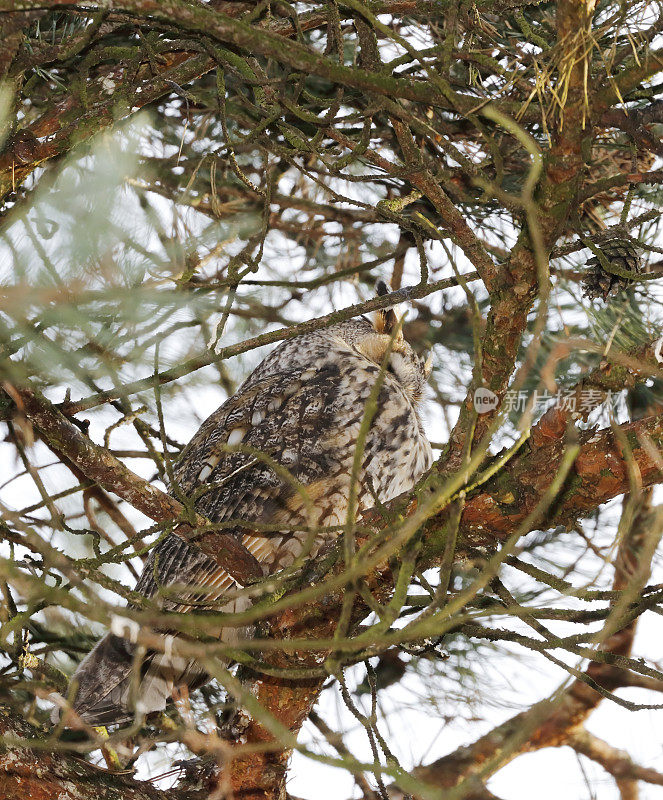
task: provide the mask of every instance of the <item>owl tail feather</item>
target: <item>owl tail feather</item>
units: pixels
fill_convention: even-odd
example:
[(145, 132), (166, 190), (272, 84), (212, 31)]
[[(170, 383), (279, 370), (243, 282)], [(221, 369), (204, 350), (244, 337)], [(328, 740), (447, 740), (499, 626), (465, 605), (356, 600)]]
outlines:
[(162, 654), (148, 653), (140, 666), (141, 677), (135, 703), (131, 698), (135, 666), (135, 645), (111, 633), (105, 636), (81, 662), (72, 678), (77, 687), (73, 708), (83, 721), (93, 726), (125, 725), (133, 722), (136, 716), (165, 710), (172, 697), (173, 688), (184, 683), (192, 688), (203, 683), (207, 676), (194, 663), (177, 657), (168, 659)]
[(73, 708), (83, 721), (94, 726), (124, 724), (131, 722), (134, 716), (128, 706), (135, 650), (135, 646), (124, 639), (109, 633), (100, 640), (87, 656), (81, 661), (72, 678), (72, 684), (76, 684), (76, 694), (73, 704)]

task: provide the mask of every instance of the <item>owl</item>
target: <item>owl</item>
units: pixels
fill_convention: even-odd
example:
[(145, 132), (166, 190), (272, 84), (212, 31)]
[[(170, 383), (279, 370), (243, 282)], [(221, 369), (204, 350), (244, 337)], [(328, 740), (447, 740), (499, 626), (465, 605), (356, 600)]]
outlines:
[[(204, 422), (173, 467), (175, 496), (187, 495), (198, 512), (214, 523), (223, 523), (259, 561), (265, 576), (271, 576), (299, 559), (315, 558), (321, 547), (336, 538), (347, 521), (356, 445), (369, 397), (377, 391), (377, 408), (370, 422), (356, 479), (356, 514), (408, 491), (432, 463), (431, 449), (422, 427), (420, 408), (430, 368), (395, 329), (397, 317), (392, 309), (379, 312), (373, 322), (361, 316), (281, 343), (251, 374), (236, 393)], [(190, 691), (209, 680), (204, 670), (196, 661), (149, 651), (138, 664), (135, 645), (111, 632), (82, 660), (72, 679), (77, 688), (73, 708), (85, 722), (95, 725), (125, 724), (139, 715), (164, 710), (176, 689), (186, 686)], [(236, 613), (251, 605), (231, 577), (210, 556), (172, 533), (152, 550), (135, 589), (166, 611), (198, 613), (209, 609)], [(231, 646), (251, 631), (228, 626), (213, 633)]]

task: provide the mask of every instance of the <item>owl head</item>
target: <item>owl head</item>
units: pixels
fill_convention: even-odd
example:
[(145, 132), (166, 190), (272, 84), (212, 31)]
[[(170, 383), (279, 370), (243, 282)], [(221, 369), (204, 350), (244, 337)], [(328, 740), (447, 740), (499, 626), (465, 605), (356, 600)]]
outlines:
[[(418, 403), (423, 397), (424, 388), (432, 369), (432, 358), (424, 360), (414, 351), (403, 335), (400, 320), (393, 308), (378, 310), (371, 326), (366, 326), (365, 333), (355, 344), (356, 349), (376, 364), (381, 365), (388, 353), (387, 373), (395, 378), (407, 395), (414, 403)], [(389, 291), (381, 280), (377, 285), (377, 295), (386, 295)]]
[[(388, 353), (386, 381), (395, 381), (415, 407), (423, 397), (424, 389), (432, 368), (431, 359), (425, 360), (417, 355), (403, 336), (399, 319), (392, 308), (379, 310), (373, 320), (360, 316), (292, 338), (281, 343), (258, 366), (245, 381), (239, 391), (245, 390), (253, 384), (273, 374), (286, 372), (294, 378), (298, 376), (310, 380), (331, 363), (338, 367), (346, 361), (346, 356), (359, 355), (381, 368)], [(384, 284), (378, 287), (378, 294), (385, 294), (389, 291)]]

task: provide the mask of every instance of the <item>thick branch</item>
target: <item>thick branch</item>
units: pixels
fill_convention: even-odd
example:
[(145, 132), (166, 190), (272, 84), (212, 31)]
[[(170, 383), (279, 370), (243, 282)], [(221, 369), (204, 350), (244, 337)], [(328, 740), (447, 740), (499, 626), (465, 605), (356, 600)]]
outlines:
[[(510, 256), (500, 267), (489, 286), (491, 303), (481, 347), (480, 377), (482, 384), (501, 398), (506, 391), (515, 367), (519, 347), (528, 324), (528, 317), (538, 293), (542, 309), (547, 304), (548, 276), (543, 274), (544, 263), (563, 229), (582, 178), (583, 165), (582, 150), (584, 140), (591, 137), (591, 126), (584, 125), (587, 113), (584, 83), (587, 55), (585, 44), (596, 0), (560, 0), (556, 10), (557, 33), (562, 62), (570, 64), (565, 106), (558, 111), (559, 117), (552, 146), (545, 157), (543, 174), (536, 195), (536, 205), (532, 197), (519, 197), (526, 212), (527, 224), (523, 224), (518, 240)], [(489, 428), (495, 413), (484, 414), (475, 420), (472, 399), (477, 383), (473, 381), (461, 410), (461, 414), (450, 436), (450, 449), (442, 469), (445, 475), (459, 468), (466, 441), (471, 432), (473, 443), (480, 441)], [(536, 349), (534, 342), (527, 356), (534, 357)], [(540, 311), (538, 324), (544, 322)], [(535, 342), (539, 337), (535, 328)]]
[[(464, 545), (493, 545), (516, 529), (538, 504), (555, 474), (565, 451), (561, 436), (559, 440), (541, 447), (529, 446), (467, 502), (460, 524), (459, 537)], [(567, 487), (546, 520), (534, 520), (531, 526), (544, 528), (559, 521), (570, 522), (589, 513), (599, 505), (629, 490), (629, 477), (622, 453), (611, 430), (583, 433), (575, 471), (569, 476)], [(274, 751), (244, 754), (232, 764), (232, 784), (235, 791), (249, 800), (270, 800), (278, 795), (289, 754), (259, 721), (252, 720), (244, 736), (245, 742), (263, 745), (270, 742)], [(296, 734), (312, 708), (323, 685), (323, 680), (287, 681), (262, 675), (252, 686), (253, 692), (264, 709)], [(300, 638), (318, 640), (332, 638), (342, 605), (344, 593), (342, 586), (317, 603), (294, 608), (281, 614), (271, 622), (270, 635), (277, 639)], [(663, 419), (662, 415), (626, 425), (621, 428), (633, 449), (633, 459), (640, 469), (643, 486), (663, 481)], [(445, 509), (427, 521), (424, 533), (424, 555), (419, 565), (422, 570), (438, 564), (449, 514)], [(385, 564), (361, 578), (377, 601), (383, 603), (389, 599), (395, 577)], [(267, 663), (276, 667), (319, 667), (321, 653), (304, 651), (289, 654), (277, 651), (266, 654)], [(572, 708), (592, 709), (601, 696), (581, 681), (577, 681)], [(623, 652), (630, 647), (632, 632), (616, 632), (610, 648)], [(466, 769), (473, 768), (490, 756), (479, 749), (471, 757), (460, 756)], [(599, 670), (601, 679), (607, 686), (617, 671), (606, 665), (596, 664), (589, 671)], [(363, 521), (377, 531), (386, 524), (383, 516), (372, 511)], [(518, 717), (504, 725), (504, 738), (522, 729), (522, 719)], [(358, 622), (367, 610), (360, 602), (354, 608), (354, 620)], [(463, 774), (455, 758), (453, 786)], [(487, 736), (485, 746), (494, 754), (497, 741)], [(358, 547), (366, 543), (366, 533), (357, 542)], [(511, 491), (519, 494), (516, 501)]]
[(129, 775), (119, 775), (95, 766), (72, 754), (55, 752), (40, 748), (31, 749), (25, 745), (30, 741), (38, 741), (39, 732), (25, 721), (5, 707), (0, 707), (0, 735), (4, 738), (0, 745), (0, 798), (22, 798), (34, 800), (78, 800), (84, 798), (91, 800), (193, 800), (194, 795), (176, 791), (160, 792), (151, 783), (134, 781)]
[[(114, 0), (113, 7), (117, 10), (121, 9), (143, 20), (163, 24), (185, 31), (209, 36), (217, 40), (275, 60), (299, 71), (316, 75), (342, 85), (386, 96), (395, 97), (450, 108), (449, 96), (434, 88), (430, 82), (380, 75), (355, 67), (347, 67), (295, 41), (284, 48), (282, 38), (277, 34), (201, 5), (191, 5), (181, 0)], [(106, 2), (73, 3), (69, 0), (42, 0), (39, 5), (46, 8), (79, 7), (87, 10), (91, 8), (102, 9), (106, 7)], [(34, 0), (0, 0), (0, 12), (34, 8)], [(476, 104), (475, 97), (455, 94), (455, 110), (470, 111)]]
[[(461, 748), (416, 771), (414, 775), (425, 783), (449, 788), (470, 777), (484, 780), (519, 755), (546, 747), (568, 745), (576, 748), (576, 735), (578, 747), (585, 747), (590, 758), (596, 756), (597, 752), (589, 734), (577, 733), (581, 726), (601, 701), (603, 696), (594, 686), (610, 691), (629, 684), (629, 673), (606, 663), (591, 662), (581, 678), (577, 678), (566, 691), (551, 700), (545, 700), (516, 715), (469, 746)], [(640, 500), (640, 509), (628, 534), (621, 543), (616, 561), (613, 589), (638, 594), (648, 577), (663, 516), (660, 509), (650, 510), (648, 494)], [(614, 654), (627, 655), (632, 649), (636, 625), (635, 621), (608, 634), (602, 644), (601, 649)], [(620, 752), (621, 760), (618, 765), (612, 761), (616, 771), (606, 768), (617, 776), (619, 768), (623, 770), (627, 756)], [(613, 751), (611, 756), (615, 759), (619, 751)]]
[[(461, 531), (470, 541), (475, 540), (507, 537), (534, 509), (555, 475), (564, 455), (563, 428), (544, 433), (538, 426), (521, 453), (506, 464), (504, 468), (469, 499), (461, 519)], [(568, 525), (592, 512), (600, 505), (629, 490), (629, 478), (624, 455), (610, 428), (597, 431), (586, 431), (580, 434), (580, 451), (560, 497), (545, 518), (537, 523), (538, 528)], [(643, 487), (663, 482), (663, 414), (625, 424), (620, 427), (631, 448), (632, 457), (641, 474)], [(441, 516), (428, 522), (427, 530), (443, 522)]]
[[(284, 47), (283, 37), (294, 38), (298, 31), (289, 19), (250, 24), (234, 18), (245, 12), (245, 4), (221, 2), (204, 5), (193, 5), (177, 0), (114, 0), (113, 9), (144, 21), (147, 26), (164, 25), (171, 29), (208, 37), (272, 58), (293, 68), (383, 96), (398, 97), (451, 107), (448, 98), (426, 81), (415, 81), (375, 74), (353, 67), (346, 67), (295, 41)], [(72, 95), (56, 105), (24, 132), (30, 141), (24, 142), (19, 156), (11, 146), (0, 157), (0, 199), (19, 185), (42, 163), (67, 152), (75, 145), (173, 91), (173, 84), (181, 86), (199, 78), (216, 67), (217, 61), (209, 55), (184, 51), (162, 55), (163, 63), (139, 70), (131, 87), (127, 78), (118, 97), (108, 95), (103, 89), (104, 73), (88, 89), (92, 102), (81, 112), (79, 100)], [(37, 7), (45, 9), (73, 8), (105, 10), (108, 3), (74, 3), (69, 0), (0, 0), (0, 17)], [(368, 4), (374, 13), (404, 14), (425, 17), (439, 13), (439, 5), (422, 0), (395, 0)], [(298, 26), (302, 32), (325, 26), (329, 20), (325, 11), (300, 15)], [(475, 98), (458, 94), (454, 105), (469, 109), (475, 104)], [(116, 80), (115, 65), (106, 73)], [(341, 8), (345, 16), (352, 16), (352, 10)], [(131, 98), (128, 103), (121, 98), (122, 93)], [(499, 6), (510, 7), (512, 3), (504, 1)]]
[[(561, 439), (540, 447), (528, 446), (468, 500), (460, 525), (461, 540), (467, 544), (488, 543), (504, 537), (515, 529), (539, 500), (563, 455), (564, 447)], [(147, 485), (103, 449), (95, 445), (50, 404), (30, 391), (20, 390), (26, 413), (38, 429), (90, 477), (103, 480), (106, 489), (126, 494), (128, 499), (162, 519), (169, 513), (173, 519), (180, 511), (172, 499)], [(629, 479), (620, 448), (610, 430), (583, 433), (575, 471), (546, 524), (561, 520), (570, 521), (586, 514), (599, 504), (629, 489)], [(257, 720), (252, 720), (245, 734), (245, 741), (263, 745), (271, 743), (266, 752), (244, 754), (232, 763), (231, 776), (235, 790), (242, 790), (246, 798), (270, 798), (282, 780), (289, 755)], [(322, 680), (288, 681), (262, 676), (253, 687), (258, 701), (277, 720), (296, 734), (310, 712), (322, 686)], [(344, 595), (341, 589), (327, 594), (322, 602), (285, 612), (272, 622), (270, 634), (276, 638), (304, 637), (315, 640), (332, 637)], [(643, 486), (663, 481), (659, 454), (663, 452), (663, 418), (663, 414), (621, 427), (633, 449), (632, 456), (640, 471)], [(368, 586), (381, 603), (388, 599), (394, 576), (385, 564), (365, 577)], [(277, 651), (267, 659), (275, 666), (319, 666), (319, 654), (310, 651), (290, 654)], [(427, 543), (439, 539), (447, 522), (448, 513), (444, 510), (429, 520), (424, 531)], [(425, 567), (436, 564), (438, 548), (429, 546)], [(372, 515), (365, 521), (377, 529), (385, 524), (382, 515)], [(357, 605), (354, 616), (358, 621), (366, 611)], [(508, 493), (512, 491), (519, 493), (517, 502)], [(265, 786), (265, 775), (271, 776), (269, 786)]]
[(655, 785), (663, 786), (663, 773), (651, 768), (643, 767), (634, 762), (626, 752), (615, 747), (595, 736), (585, 729), (581, 728), (570, 735), (567, 744), (577, 752), (597, 762), (609, 773), (619, 780), (643, 781)]
[[(116, 494), (156, 522), (168, 523), (184, 520), (189, 516), (182, 504), (131, 471), (105, 448), (97, 445), (78, 428), (45, 398), (31, 389), (14, 387), (16, 398), (23, 412), (55, 451), (73, 464), (88, 478), (96, 482), (105, 489)], [(218, 531), (201, 532), (208, 524), (204, 518), (195, 515), (196, 528), (186, 522), (176, 526), (175, 532), (186, 540), (195, 532), (196, 544), (215, 559), (242, 585), (262, 576), (262, 570), (254, 557), (233, 537)]]

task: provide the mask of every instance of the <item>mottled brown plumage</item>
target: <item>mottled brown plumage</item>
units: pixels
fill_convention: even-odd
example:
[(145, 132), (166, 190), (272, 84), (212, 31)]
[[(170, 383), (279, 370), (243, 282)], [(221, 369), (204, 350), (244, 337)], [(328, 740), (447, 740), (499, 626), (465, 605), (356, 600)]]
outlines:
[[(368, 401), (388, 349), (392, 348), (361, 462), (358, 491), (358, 511), (388, 500), (411, 488), (431, 462), (431, 450), (422, 428), (418, 409), (429, 370), (400, 335), (391, 341), (395, 318), (392, 311), (380, 313), (375, 326), (362, 317), (281, 343), (255, 370), (234, 395), (206, 420), (183, 452), (175, 468), (176, 489), (192, 499), (197, 510), (213, 522), (225, 522), (262, 564), (266, 576), (291, 564), (297, 556), (314, 557), (324, 543), (337, 535), (346, 518), (355, 446)], [(247, 608), (246, 598), (227, 599), (237, 587), (231, 578), (213, 559), (171, 534), (153, 550), (135, 590), (158, 600), (166, 611), (206, 607), (232, 612)], [(124, 723), (133, 717), (129, 694), (134, 645), (110, 633), (84, 658), (74, 676), (78, 689), (74, 707), (85, 721), (96, 724)], [(147, 713), (165, 708), (174, 687), (184, 684), (192, 689), (207, 680), (203, 669), (197, 664), (151, 652), (144, 661), (136, 710)], [(237, 628), (226, 627), (218, 632), (223, 641), (233, 643), (238, 637)], [(255, 522), (269, 525), (270, 531), (256, 531)]]

